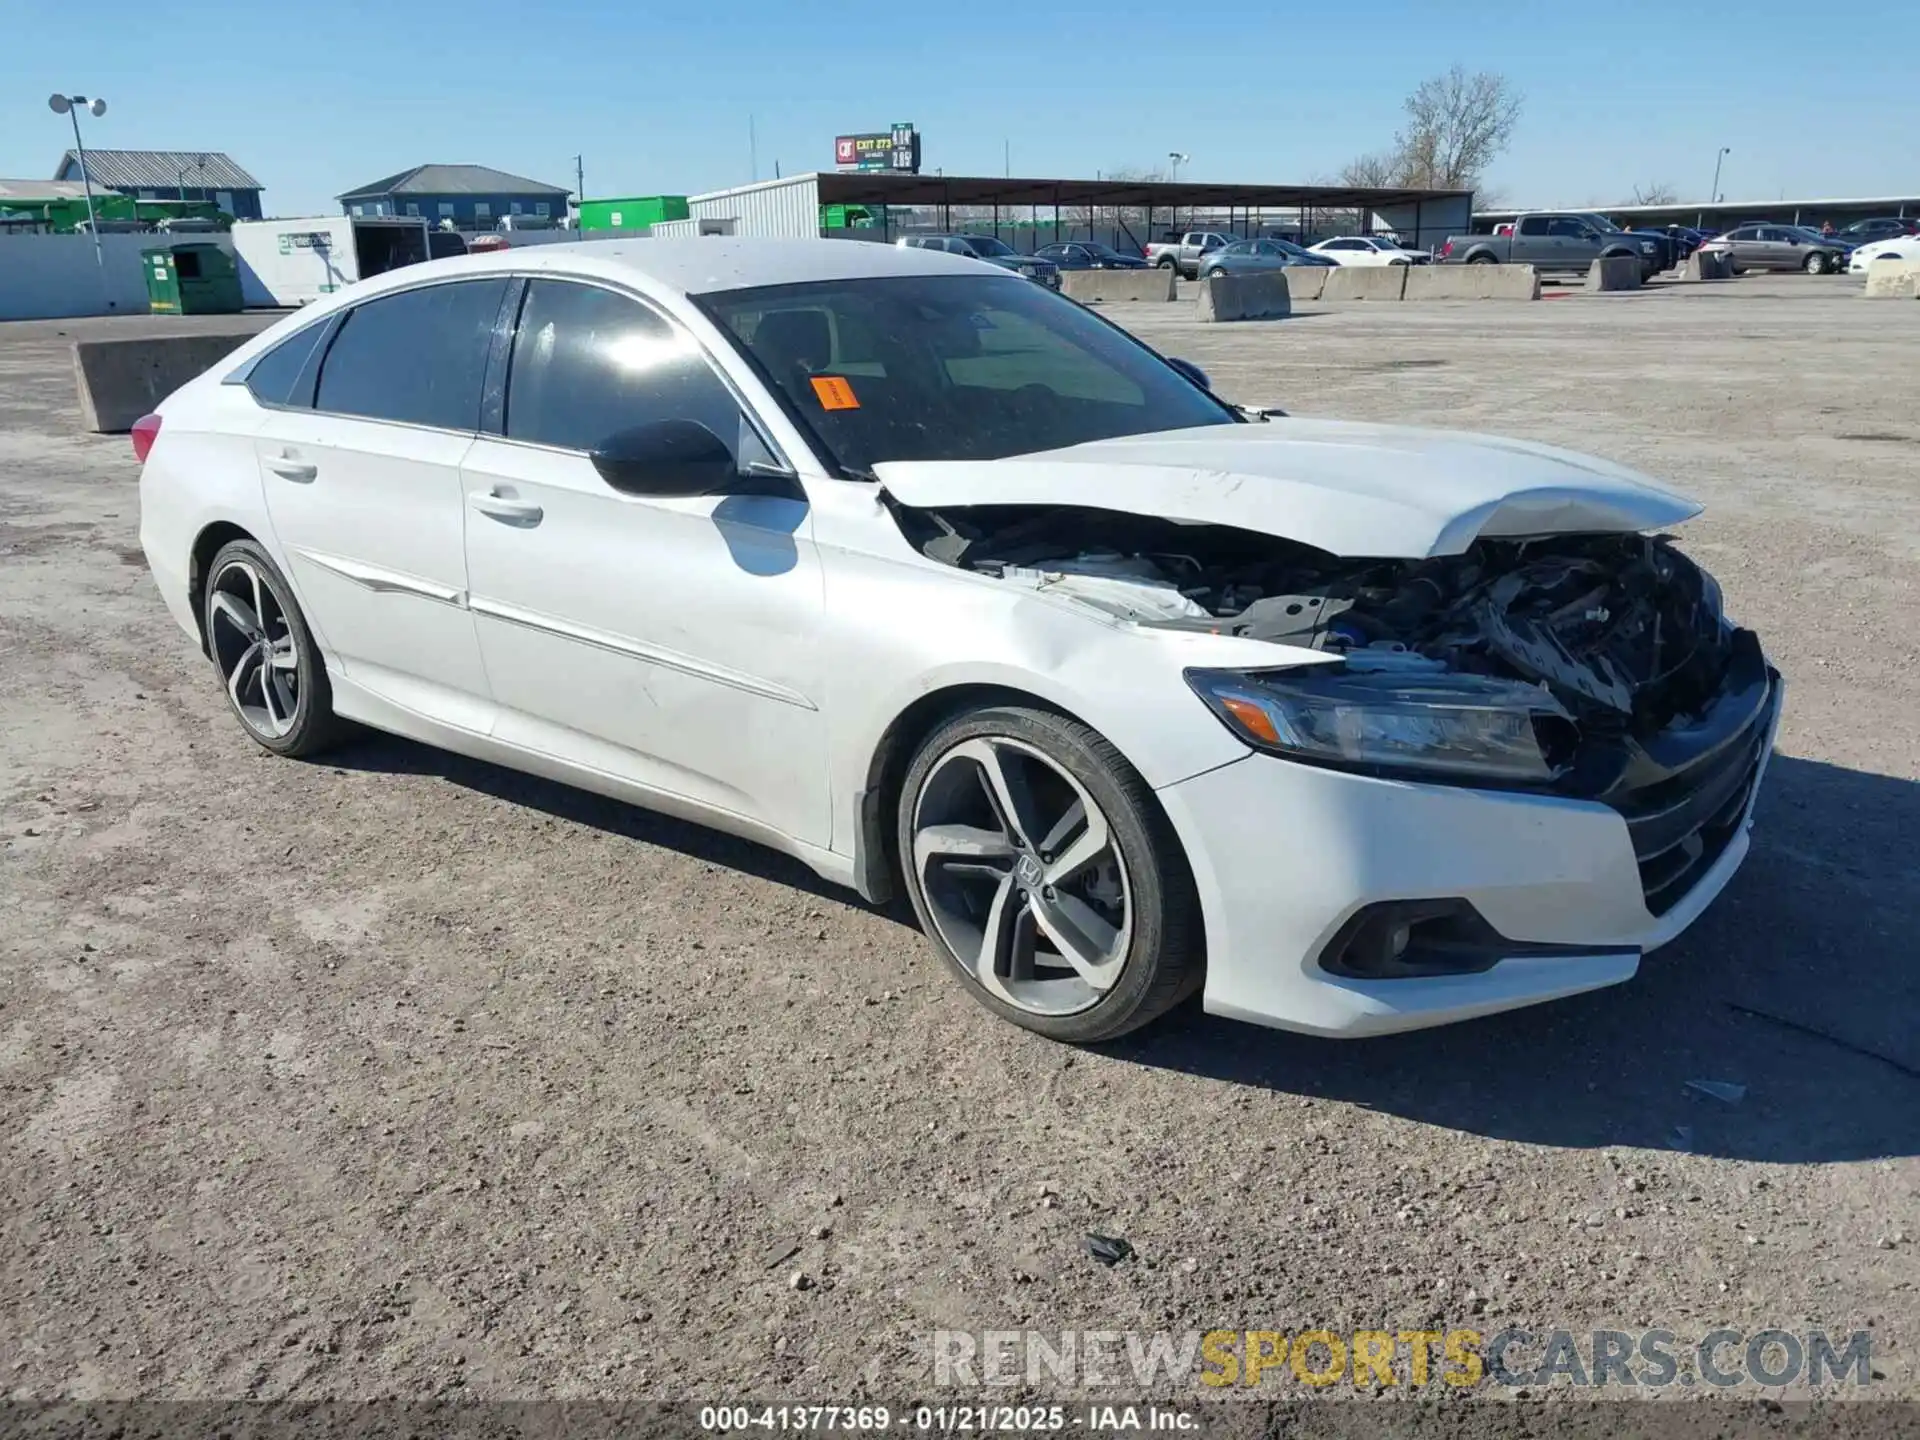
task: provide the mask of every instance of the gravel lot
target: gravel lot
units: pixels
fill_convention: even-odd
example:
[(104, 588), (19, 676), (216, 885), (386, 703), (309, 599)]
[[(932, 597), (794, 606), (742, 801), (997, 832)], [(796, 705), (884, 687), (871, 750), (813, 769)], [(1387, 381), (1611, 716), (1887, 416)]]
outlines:
[[(0, 325), (0, 1390), (18, 1397), (663, 1397), (839, 1400), (927, 1394), (926, 1337), (935, 1329), (1477, 1328), (1871, 1329), (1878, 1395), (1920, 1400), (1920, 844), (1920, 306), (1861, 303), (1855, 281), (1788, 278), (1516, 305), (1351, 306), (1264, 324), (1198, 326), (1185, 305), (1114, 310), (1154, 345), (1207, 366), (1223, 394), (1315, 414), (1469, 427), (1558, 442), (1636, 464), (1709, 502), (1686, 538), (1789, 677), (1788, 711), (1748, 865), (1718, 906), (1623, 989), (1448, 1030), (1343, 1046), (1182, 1014), (1105, 1052), (1070, 1052), (995, 1021), (958, 991), (907, 926), (758, 848), (514, 774), (378, 737), (312, 766), (269, 759), (227, 714), (213, 674), (163, 612), (137, 549), (136, 469), (126, 439), (80, 435), (66, 351), (72, 335), (147, 321)], [(1129, 1238), (1135, 1258), (1106, 1269), (1081, 1252), (1089, 1230)], [(1747, 1087), (1735, 1104), (1687, 1088), (1697, 1078)]]

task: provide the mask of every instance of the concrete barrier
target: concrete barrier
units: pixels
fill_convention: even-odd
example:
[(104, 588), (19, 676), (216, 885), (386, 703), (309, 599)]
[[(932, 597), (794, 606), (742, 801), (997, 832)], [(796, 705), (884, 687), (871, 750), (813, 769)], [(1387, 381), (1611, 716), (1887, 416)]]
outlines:
[(1399, 301), (1403, 298), (1408, 266), (1344, 267), (1328, 271), (1321, 298), (1327, 302), (1380, 300)]
[(1642, 283), (1642, 263), (1636, 256), (1616, 256), (1593, 261), (1589, 268), (1586, 284), (1588, 290), (1607, 292), (1639, 289)]
[(258, 332), (180, 334), (150, 337), (76, 341), (73, 345), (74, 367), (83, 419), (88, 430), (104, 433), (124, 432), (176, 389), (210, 369), (250, 339)]
[(1333, 272), (1333, 267), (1302, 265), (1287, 266), (1284, 272), (1288, 284), (1290, 299), (1294, 301), (1317, 301), (1322, 298), (1326, 277)]
[(1177, 273), (1174, 269), (1149, 268), (1120, 270), (1079, 270), (1062, 272), (1062, 293), (1084, 304), (1147, 302), (1172, 302), (1175, 297)]
[(1535, 266), (1525, 264), (1476, 265), (1420, 265), (1407, 270), (1404, 294), (1405, 301), (1465, 299), (1513, 300), (1539, 300), (1540, 280)]
[(1905, 261), (1892, 257), (1872, 261), (1868, 268), (1864, 298), (1887, 298), (1910, 299), (1920, 298), (1920, 263)]
[(1685, 259), (1683, 278), (1690, 281), (1730, 279), (1733, 275), (1731, 252), (1718, 250), (1712, 251), (1697, 249)]
[(1236, 321), (1285, 317), (1291, 315), (1290, 277), (1286, 269), (1267, 272), (1242, 274), (1218, 274), (1203, 281), (1200, 286), (1197, 317), (1200, 322)]

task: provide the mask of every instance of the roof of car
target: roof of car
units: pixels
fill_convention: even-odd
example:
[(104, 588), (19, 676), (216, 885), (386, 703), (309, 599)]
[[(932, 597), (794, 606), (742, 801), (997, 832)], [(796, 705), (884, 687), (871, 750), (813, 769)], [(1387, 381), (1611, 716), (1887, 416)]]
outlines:
[[(644, 279), (665, 290), (693, 294), (818, 281), (924, 274), (1006, 274), (978, 260), (941, 251), (849, 240), (704, 237), (698, 238), (591, 241), (520, 247), (403, 267), (378, 277), (374, 289), (416, 283), (431, 273), (486, 273), (503, 269), (531, 273), (550, 270), (611, 279)], [(342, 294), (371, 292), (356, 287)]]

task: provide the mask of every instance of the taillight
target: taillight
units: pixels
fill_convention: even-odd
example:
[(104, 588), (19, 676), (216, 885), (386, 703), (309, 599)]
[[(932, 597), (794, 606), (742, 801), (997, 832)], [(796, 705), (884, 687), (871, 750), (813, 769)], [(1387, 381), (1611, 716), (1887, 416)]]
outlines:
[(1439, 254), (1443, 259), (1451, 255), (1453, 247), (1451, 240), (1444, 242), (1439, 251)]
[(161, 429), (162, 417), (157, 414), (148, 414), (136, 421), (131, 430), (131, 437), (136, 460), (141, 463), (145, 463)]

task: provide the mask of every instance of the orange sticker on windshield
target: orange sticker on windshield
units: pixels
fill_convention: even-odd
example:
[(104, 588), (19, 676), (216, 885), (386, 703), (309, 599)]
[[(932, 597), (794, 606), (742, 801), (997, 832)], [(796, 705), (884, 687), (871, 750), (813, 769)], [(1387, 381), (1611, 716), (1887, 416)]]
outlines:
[(837, 376), (813, 376), (811, 380), (811, 385), (817, 398), (823, 409), (833, 411), (859, 408), (859, 403), (850, 384), (845, 378)]

